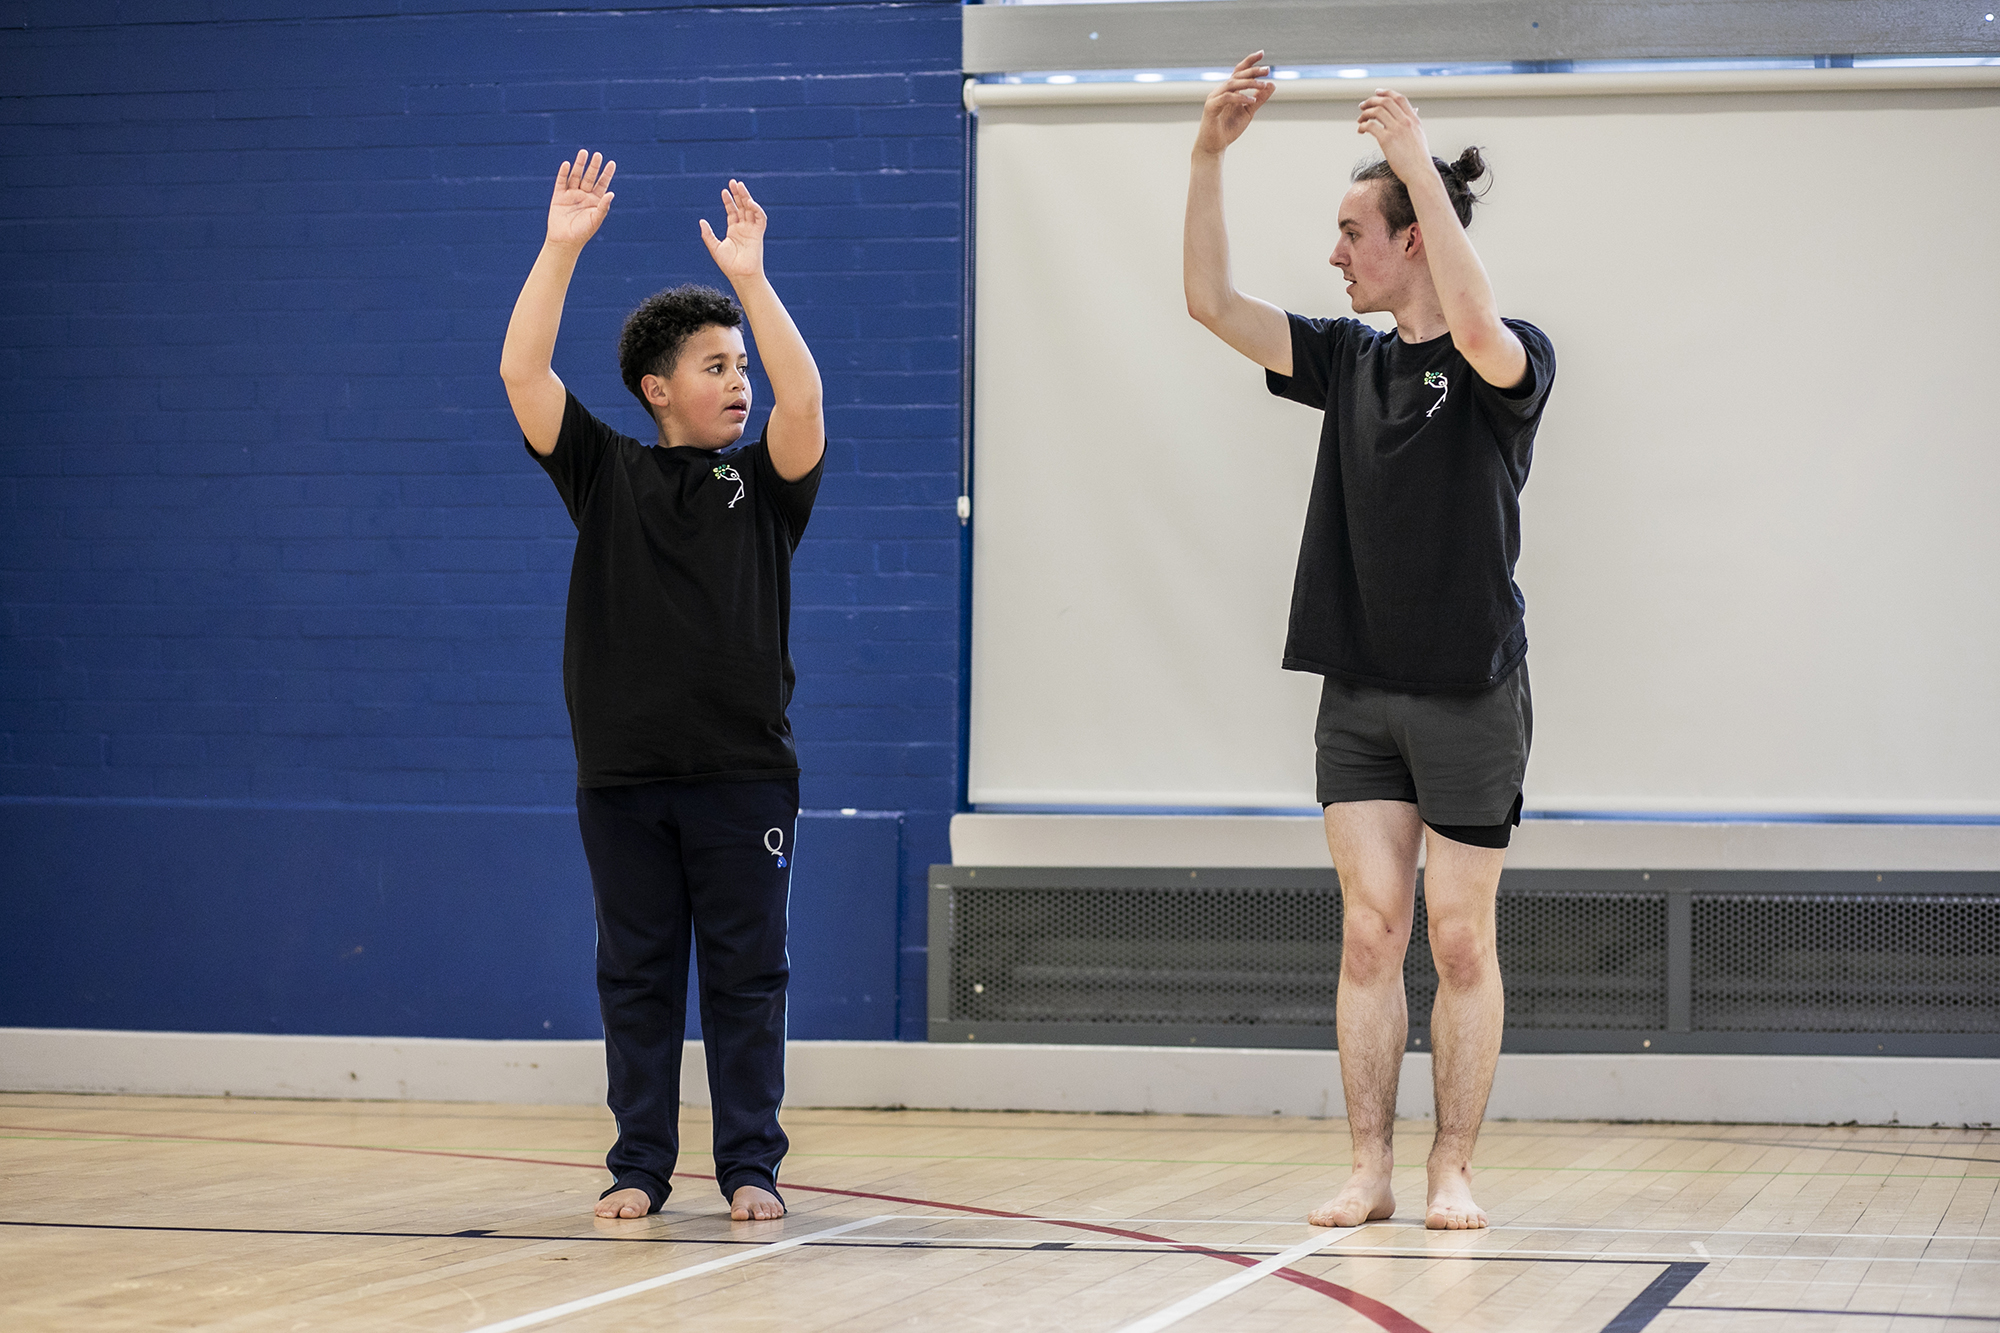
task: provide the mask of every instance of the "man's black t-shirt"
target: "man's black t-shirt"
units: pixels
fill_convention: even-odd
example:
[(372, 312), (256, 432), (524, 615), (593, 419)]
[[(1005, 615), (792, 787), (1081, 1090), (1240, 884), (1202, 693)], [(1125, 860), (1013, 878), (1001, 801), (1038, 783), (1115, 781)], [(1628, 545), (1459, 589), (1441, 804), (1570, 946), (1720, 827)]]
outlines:
[(1404, 692), (1478, 692), (1503, 680), (1526, 654), (1525, 602), (1512, 577), (1520, 548), (1518, 496), (1528, 476), (1534, 438), (1555, 368), (1552, 344), (1540, 330), (1520, 320), (1505, 320), (1527, 350), (1528, 377), (1512, 391), (1498, 390), (1479, 377), (1446, 334), (1416, 345), (1352, 319), (1315, 320), (1289, 315), (1294, 362), (1290, 378), (1266, 371), (1270, 392), (1326, 412), (1295, 582), (1283, 667)]
[(571, 394), (554, 452), (535, 458), (555, 483), (578, 530), (567, 607), (563, 679), (578, 763), (579, 786), (606, 787), (661, 780), (736, 780), (796, 776), (797, 762), (786, 712), (796, 679), (788, 650), (791, 557), (806, 527), (820, 481), (821, 464), (796, 483), (778, 477), (764, 439), (722, 451), (643, 445), (592, 416)]

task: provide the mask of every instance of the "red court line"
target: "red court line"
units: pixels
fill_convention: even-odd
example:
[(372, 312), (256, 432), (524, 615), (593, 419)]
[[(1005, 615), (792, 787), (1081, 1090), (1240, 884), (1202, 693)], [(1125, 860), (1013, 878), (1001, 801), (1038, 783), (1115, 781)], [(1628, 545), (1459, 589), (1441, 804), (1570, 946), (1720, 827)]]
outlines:
[[(1147, 1233), (1072, 1220), (1040, 1218), (1034, 1215), (893, 1195), (781, 1182), (781, 1188), (930, 1207), (1015, 1220), (1025, 1220), (1106, 1234), (1122, 1238), (1165, 1244), (1180, 1250), (1219, 1259), (1244, 1267), (1254, 1267), (1259, 1261), (1242, 1255), (1198, 1246)], [(1277, 1270), (1273, 1275), (1323, 1294), (1346, 1305), (1391, 1333), (1430, 1333), (1423, 1326), (1385, 1304), (1339, 1284), (1286, 1268)], [(693, 1178), (714, 1179), (697, 1173), (675, 1172)]]
[[(102, 1136), (331, 1149), (558, 1166), (603, 1171), (601, 1164), (443, 1150), (134, 1131), (0, 1125), (0, 1130), (57, 1134), (93, 1134)], [(782, 1181), (781, 1189), (891, 1202), (1005, 1219), (1030, 1221), (1154, 1243), (1252, 1268), (1258, 1261), (1245, 1256), (1182, 1242), (1147, 1233), (1071, 1220), (1047, 1219), (1028, 1214), (925, 1199)], [(1284, 1268), (1273, 1275), (1341, 1302), (1390, 1333), (1431, 1333), (1426, 1328), (1390, 1306), (1337, 1283)], [(675, 1171), (676, 1177), (715, 1180), (711, 1174)]]

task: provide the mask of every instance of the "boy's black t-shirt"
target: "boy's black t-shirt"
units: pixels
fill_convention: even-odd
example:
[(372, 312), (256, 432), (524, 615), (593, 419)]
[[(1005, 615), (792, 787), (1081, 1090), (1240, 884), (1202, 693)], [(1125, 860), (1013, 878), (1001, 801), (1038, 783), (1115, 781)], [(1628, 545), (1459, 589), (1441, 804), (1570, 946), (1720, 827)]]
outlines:
[(1522, 320), (1505, 320), (1527, 350), (1528, 377), (1512, 391), (1498, 390), (1479, 377), (1446, 334), (1416, 345), (1352, 319), (1314, 320), (1291, 314), (1293, 375), (1266, 374), (1270, 392), (1326, 412), (1299, 558), (1283, 667), (1410, 693), (1477, 692), (1502, 681), (1526, 655), (1525, 602), (1512, 577), (1520, 546), (1518, 497), (1528, 475), (1536, 431), (1555, 369), (1552, 344), (1540, 330)]
[(547, 458), (528, 450), (554, 481), (578, 530), (567, 607), (563, 680), (582, 787), (606, 787), (661, 780), (740, 780), (796, 776), (798, 767), (786, 712), (796, 679), (788, 650), (791, 557), (808, 523), (824, 461), (796, 483), (778, 477), (764, 439), (720, 451), (645, 445), (598, 420), (570, 395), (555, 450)]

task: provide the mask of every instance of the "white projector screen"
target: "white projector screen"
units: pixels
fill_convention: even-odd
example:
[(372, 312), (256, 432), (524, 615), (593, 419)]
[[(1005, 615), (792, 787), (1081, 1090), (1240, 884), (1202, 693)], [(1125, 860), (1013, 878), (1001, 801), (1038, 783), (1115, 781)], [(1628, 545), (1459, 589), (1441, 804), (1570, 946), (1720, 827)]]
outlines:
[[(2000, 814), (2000, 77), (1988, 71), (1910, 71), (1906, 87), (1811, 76), (1694, 95), (1582, 75), (1555, 92), (1506, 95), (1490, 80), (1410, 84), (1437, 154), (1483, 145), (1495, 179), (1471, 230), (1507, 314), (1533, 320), (1553, 337), (1559, 368), (1523, 503), (1525, 595), (1537, 725), (1526, 795), (1531, 811), (1950, 815)], [(1279, 670), (1291, 582), (1319, 429), (1317, 414), (1267, 395), (1261, 373), (1185, 315), (1179, 240), (1196, 102), (979, 103), (974, 587), (970, 798), (981, 806), (1310, 807), (1316, 678)], [(1238, 287), (1303, 314), (1350, 314), (1328, 256), (1348, 171), (1373, 145), (1353, 132), (1358, 83), (1333, 100), (1286, 85), (1228, 157), (1226, 189)]]

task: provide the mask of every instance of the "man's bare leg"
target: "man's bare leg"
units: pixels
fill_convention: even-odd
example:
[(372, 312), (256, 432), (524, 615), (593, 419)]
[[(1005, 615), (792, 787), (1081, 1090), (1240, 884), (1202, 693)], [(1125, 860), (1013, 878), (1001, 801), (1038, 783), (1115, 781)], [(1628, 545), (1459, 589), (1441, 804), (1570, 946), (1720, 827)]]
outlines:
[(1395, 1209), (1391, 1189), (1394, 1117), (1401, 1060), (1407, 1039), (1407, 1010), (1402, 967), (1414, 915), (1415, 878), (1422, 827), (1414, 804), (1400, 801), (1337, 802), (1324, 808), (1327, 836), (1343, 894), (1343, 952), (1337, 1004), (1337, 1032), (1342, 1079), (1352, 1144), (1352, 1175), (1333, 1198), (1308, 1215), (1313, 1225), (1347, 1227), (1390, 1216)]
[(637, 1188), (627, 1188), (610, 1193), (597, 1201), (594, 1210), (596, 1217), (626, 1219), (646, 1217), (652, 1209), (651, 1199), (645, 1191)]
[(777, 1196), (759, 1187), (746, 1185), (734, 1191), (731, 1201), (731, 1219), (735, 1221), (764, 1220), (774, 1220), (784, 1217), (786, 1212), (785, 1206)]
[(1462, 1229), (1486, 1227), (1487, 1217), (1474, 1201), (1471, 1186), (1471, 1162), (1493, 1079), (1504, 1023), (1504, 994), (1497, 958), (1494, 899), (1506, 851), (1461, 844), (1427, 829), (1425, 896), (1431, 948), (1440, 980), (1431, 1020), (1437, 1129), (1428, 1164), (1427, 1228)]

